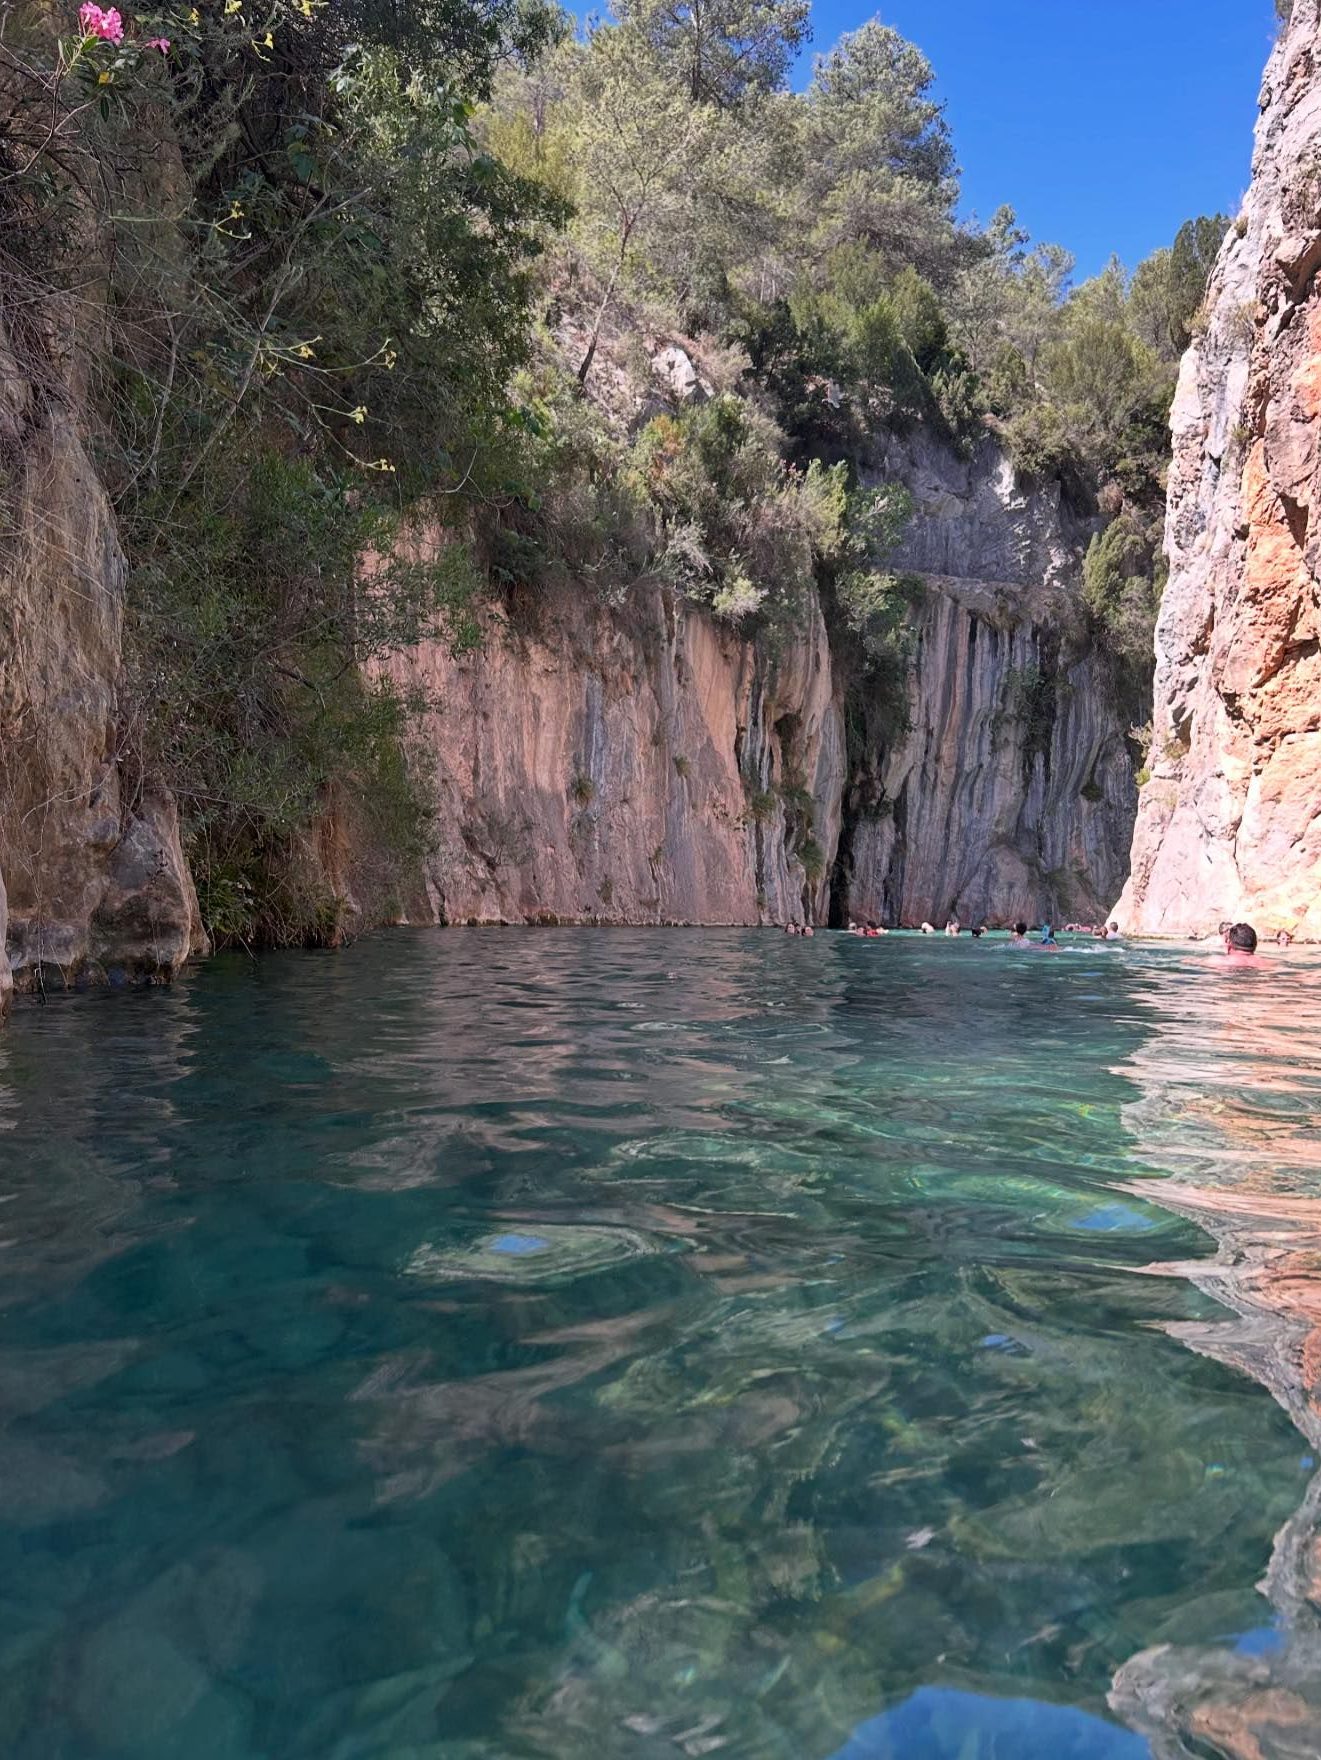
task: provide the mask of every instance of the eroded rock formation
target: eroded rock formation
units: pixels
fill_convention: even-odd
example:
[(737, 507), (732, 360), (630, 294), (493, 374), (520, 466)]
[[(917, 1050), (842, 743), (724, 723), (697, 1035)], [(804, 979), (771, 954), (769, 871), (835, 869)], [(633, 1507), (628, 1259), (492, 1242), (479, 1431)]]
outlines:
[[(568, 593), (540, 603), (531, 628), (493, 613), (480, 652), (458, 660), (439, 643), (394, 663), (400, 682), (423, 688), (433, 706), (419, 729), (423, 764), (434, 779), (435, 845), (411, 897), (372, 897), (369, 854), (333, 813), (315, 858), (349, 921), (362, 926), (399, 913), (414, 921), (750, 924), (861, 915), (887, 921), (1097, 912), (1119, 886), (1132, 816), (1131, 764), (1102, 661), (1061, 644), (1085, 531), (1047, 490), (1024, 490), (992, 442), (972, 462), (911, 438), (880, 467), (912, 483), (916, 508), (898, 564), (923, 576), (907, 691), (908, 730), (849, 743), (845, 712), (868, 694), (832, 646), (815, 592), (794, 638), (746, 640), (658, 586), (633, 586), (615, 605)], [(7, 441), (20, 466), (17, 531), (3, 558), (7, 621), (0, 633), (0, 870), (9, 888), (8, 944), (18, 983), (172, 972), (203, 940), (173, 802), (131, 780), (118, 756), (124, 566), (107, 500), (72, 419), (62, 408), (37, 408), (11, 373)]]
[(535, 634), (492, 618), (481, 652), (456, 661), (443, 646), (426, 646), (396, 664), (399, 677), (428, 691), (436, 706), (424, 721), (423, 746), (435, 768), (436, 846), (427, 863), (421, 913), (439, 921), (553, 921), (750, 923), (824, 918), (839, 829), (845, 768), (843, 723), (823, 620), (814, 599), (804, 632), (777, 652), (742, 640), (658, 588), (645, 588), (622, 611), (568, 600), (545, 605)]
[(118, 690), (121, 667), (125, 568), (112, 513), (72, 412), (78, 401), (71, 388), (54, 380), (40, 388), (19, 369), (0, 338), (0, 449), (7, 476), (5, 509), (10, 528), (0, 535), (0, 872), (8, 892), (7, 957), (20, 988), (123, 973), (131, 977), (167, 975), (204, 942), (192, 881), (182, 852), (174, 803), (130, 780), (120, 763)]
[(1069, 513), (1056, 486), (1023, 487), (1006, 456), (988, 439), (970, 462), (920, 438), (890, 445), (882, 472), (911, 486), (915, 511), (893, 561), (924, 580), (908, 692), (908, 731), (882, 750), (852, 838), (847, 900), (854, 915), (892, 922), (937, 921), (952, 912), (963, 921), (1101, 916), (1123, 882), (1136, 797), (1127, 727), (1106, 661), (1078, 628), (1077, 575), (1091, 525)]
[[(895, 566), (921, 577), (906, 675), (883, 716), (847, 633), (832, 629), (814, 585), (805, 582), (798, 630), (747, 638), (656, 583), (624, 583), (608, 601), (582, 588), (544, 596), (517, 621), (492, 610), (479, 653), (458, 659), (439, 643), (411, 652), (392, 667), (401, 682), (424, 689), (430, 704), (417, 743), (436, 809), (434, 848), (407, 894), (383, 877), (352, 804), (328, 793), (322, 829), (294, 852), (351, 928), (388, 920), (752, 924), (865, 916), (888, 922), (1098, 913), (1120, 884), (1133, 811), (1132, 767), (1104, 665), (1075, 627), (1077, 574), (1089, 527), (1063, 509), (1057, 489), (1023, 487), (991, 438), (968, 460), (919, 433), (884, 443), (875, 473), (911, 486), (915, 510)], [(4, 945), (17, 987), (167, 975), (206, 944), (173, 801), (135, 767), (122, 682), (126, 568), (108, 496), (89, 452), (76, 369), (53, 348), (39, 375), (0, 347), (0, 418), (8, 523), (0, 538), (0, 871), (9, 901)], [(672, 399), (700, 395), (682, 376), (685, 357), (663, 361)]]
[(1150, 779), (1142, 790), (1129, 883), (1118, 910), (1128, 929), (1179, 935), (1231, 916), (1310, 937), (1321, 935), (1321, 618), (1317, 589), (1321, 537), (1321, 297), (1315, 279), (1321, 260), (1321, 68), (1321, 8), (1316, 0), (1295, 0), (1291, 20), (1266, 70), (1250, 193), (1225, 242), (1208, 290), (1204, 332), (1184, 359), (1174, 411), (1167, 536), (1171, 572), (1159, 620)]
[(406, 905), (414, 920), (752, 923), (856, 917), (916, 925), (923, 920), (1099, 915), (1122, 883), (1135, 803), (1132, 758), (1107, 667), (1077, 625), (1077, 576), (1089, 526), (1062, 509), (1058, 489), (1025, 488), (991, 439), (969, 461), (920, 436), (891, 444), (876, 473), (911, 485), (915, 509), (894, 565), (920, 577), (906, 689), (906, 714), (872, 715), (873, 684), (851, 672), (847, 640), (832, 644), (814, 591), (803, 628), (791, 641), (744, 640), (658, 587), (635, 587), (613, 608), (570, 594), (542, 602), (533, 632), (492, 617), (482, 651), (456, 661), (443, 646), (422, 647), (393, 668), (400, 683), (424, 689), (434, 704), (421, 741), (434, 773), (437, 837), (420, 894)]

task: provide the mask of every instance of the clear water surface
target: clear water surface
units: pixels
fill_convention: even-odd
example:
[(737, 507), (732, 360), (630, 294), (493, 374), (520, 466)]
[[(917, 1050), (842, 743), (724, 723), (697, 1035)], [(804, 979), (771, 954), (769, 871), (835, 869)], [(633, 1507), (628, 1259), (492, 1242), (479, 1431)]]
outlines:
[(1216, 1253), (1215, 1226), (1161, 1204), (1162, 1188), (1307, 1191), (1321, 1083), (1321, 962), (1294, 950), (1250, 974), (1214, 968), (1205, 952), (1088, 945), (1049, 958), (982, 943), (726, 932), (468, 931), (379, 935), (342, 954), (217, 959), (168, 991), (23, 1004), (0, 1046), (0, 1730), (10, 1760), (672, 1760), (715, 1753), (780, 1760), (1140, 1760), (1154, 1750), (1108, 1703), (1117, 1669), (1153, 1645), (1234, 1658), (1276, 1646), (1278, 1615), (1255, 1585), (1314, 1476), (1307, 1443), (1262, 1380), (1203, 1348), (1229, 1310), (1187, 1273)]

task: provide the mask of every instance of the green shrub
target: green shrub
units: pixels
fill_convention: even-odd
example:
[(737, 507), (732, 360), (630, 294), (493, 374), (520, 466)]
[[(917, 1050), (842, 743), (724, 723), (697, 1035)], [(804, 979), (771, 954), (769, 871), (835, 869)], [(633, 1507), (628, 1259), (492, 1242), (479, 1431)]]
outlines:
[(843, 467), (828, 468), (815, 461), (803, 471), (786, 465), (779, 454), (779, 434), (747, 403), (726, 395), (676, 416), (660, 415), (644, 427), (633, 448), (632, 478), (655, 506), (661, 526), (661, 572), (689, 596), (732, 622), (756, 617), (771, 624), (791, 625), (800, 619), (819, 559), (837, 546), (845, 502)]
[(1054, 403), (1036, 402), (1028, 405), (1005, 424), (1003, 432), (1011, 458), (1019, 475), (1039, 481), (1077, 479), (1083, 475), (1083, 466), (1076, 437), (1064, 413)]
[(814, 885), (819, 882), (825, 871), (825, 852), (814, 838), (809, 837), (798, 850), (798, 858), (807, 881)]

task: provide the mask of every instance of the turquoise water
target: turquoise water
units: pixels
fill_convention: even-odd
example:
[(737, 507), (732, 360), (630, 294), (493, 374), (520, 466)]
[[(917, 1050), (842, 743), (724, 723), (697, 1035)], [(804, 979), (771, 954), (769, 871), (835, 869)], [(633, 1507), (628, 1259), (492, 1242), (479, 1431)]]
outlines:
[(1277, 1615), (1255, 1586), (1313, 1474), (1308, 1446), (1263, 1385), (1188, 1341), (1228, 1313), (1173, 1263), (1210, 1260), (1212, 1235), (1157, 1201), (1169, 1175), (1215, 1188), (1314, 1177), (1311, 1121), (1321, 1090), (1321, 963), (1292, 951), (1258, 974), (1214, 970), (1204, 954), (1088, 944), (1052, 959), (982, 943), (726, 932), (396, 931), (341, 953), (217, 960), (166, 991), (21, 1006), (0, 1050), (0, 1721), (14, 1760), (578, 1760), (672, 1760), (711, 1753), (803, 1760), (1136, 1760), (1151, 1750), (1106, 1707), (1114, 1671), (1151, 1645), (1270, 1650)]

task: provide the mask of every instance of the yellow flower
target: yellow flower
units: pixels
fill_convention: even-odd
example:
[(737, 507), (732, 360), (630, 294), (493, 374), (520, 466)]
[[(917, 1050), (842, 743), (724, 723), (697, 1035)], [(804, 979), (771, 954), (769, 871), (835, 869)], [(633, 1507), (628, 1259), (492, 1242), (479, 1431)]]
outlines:
[(366, 406), (359, 405), (349, 412), (349, 419), (360, 426), (365, 420), (368, 412)]
[(242, 0), (226, 0), (225, 11), (225, 16), (229, 16), (241, 11), (242, 4)]
[(310, 0), (299, 0), (298, 9), (304, 18), (310, 20), (313, 16), (313, 7)]
[(188, 14), (188, 21), (195, 26), (201, 25), (201, 16), (197, 9), (193, 7)]
[(387, 459), (383, 458), (369, 464), (368, 468), (384, 472), (395, 473), (396, 467)]
[(263, 41), (263, 46), (268, 49), (274, 49), (274, 42), (272, 33), (269, 30), (265, 35)]
[(244, 217), (244, 209), (239, 201), (235, 198), (231, 203), (228, 217), (232, 219), (240, 219)]
[(387, 370), (393, 369), (398, 358), (395, 350), (387, 346), (384, 352), (383, 362)]
[(108, 71), (101, 71), (98, 75), (98, 84), (103, 85), (112, 83), (113, 75)]
[(314, 358), (314, 352), (310, 345), (306, 343), (302, 343), (295, 348), (294, 352), (297, 357), (301, 359), (310, 359)]

